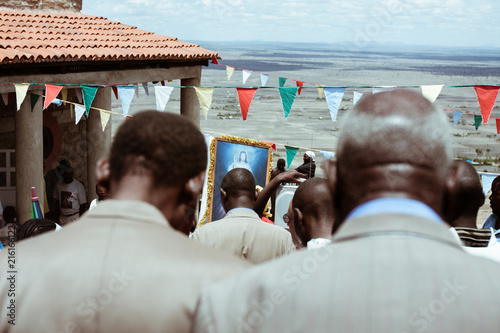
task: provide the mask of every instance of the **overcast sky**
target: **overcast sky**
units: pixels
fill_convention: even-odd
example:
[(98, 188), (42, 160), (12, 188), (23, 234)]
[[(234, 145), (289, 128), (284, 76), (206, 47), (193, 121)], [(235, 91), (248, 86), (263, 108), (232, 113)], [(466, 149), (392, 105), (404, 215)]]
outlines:
[(362, 46), (372, 42), (383, 42), (414, 44), (451, 46), (484, 46), (500, 47), (500, 1), (496, 0), (288, 0), (103, 0), (83, 0), (83, 13), (103, 17), (163, 35), (173, 36), (185, 41), (252, 41), (315, 42), (326, 43), (347, 42), (357, 46)]

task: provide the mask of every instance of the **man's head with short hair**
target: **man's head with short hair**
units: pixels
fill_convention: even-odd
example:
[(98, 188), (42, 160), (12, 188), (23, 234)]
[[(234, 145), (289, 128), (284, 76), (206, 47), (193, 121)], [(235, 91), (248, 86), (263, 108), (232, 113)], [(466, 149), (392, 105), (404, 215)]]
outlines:
[(455, 164), (462, 165), (461, 173), (457, 175), (458, 182), (457, 187), (456, 194), (450, 201), (448, 205), (448, 222), (455, 227), (462, 227), (477, 228), (476, 221), (478, 210), (484, 204), (485, 198), (479, 176), (476, 170), (469, 162), (458, 160), (453, 163)]
[(334, 199), (338, 221), (343, 221), (350, 211), (359, 205), (370, 200), (383, 197), (403, 197), (421, 201), (433, 209), (439, 214), (443, 216), (447, 179), (452, 161), (452, 149), (448, 129), (448, 124), (442, 112), (438, 110), (425, 98), (420, 94), (409, 90), (395, 90), (363, 97), (346, 118), (339, 138), (337, 152), (337, 164), (327, 161), (327, 172), (330, 186), (334, 192)]
[(294, 221), (296, 233), (302, 242), (303, 246), (306, 246), (308, 241), (314, 238), (330, 238), (332, 234), (335, 219), (333, 199), (326, 180), (322, 178), (311, 178), (300, 184), (294, 195), (292, 202), (294, 214)]
[(500, 215), (500, 176), (498, 176), (493, 180), (491, 188), (491, 195), (489, 196), (490, 204), (491, 209), (492, 207), (492, 212), (496, 214)]
[(207, 161), (207, 147), (203, 136), (196, 126), (187, 119), (175, 114), (152, 111), (145, 111), (136, 114), (121, 125), (114, 138), (111, 148), (109, 162), (105, 159), (98, 162), (96, 178), (99, 181), (110, 179), (110, 193), (112, 199), (136, 200), (146, 202), (158, 208), (173, 227), (182, 232), (187, 233), (194, 227), (194, 222), (197, 198), (202, 189)]
[(154, 111), (145, 111), (135, 115), (122, 124), (115, 135), (110, 154), (110, 171), (112, 180), (118, 181), (128, 172), (133, 170), (134, 165), (140, 165), (150, 172), (157, 187), (167, 187), (181, 184), (205, 170), (207, 162), (207, 150), (204, 137), (192, 122), (185, 118), (174, 114)]
[(242, 168), (235, 168), (228, 172), (221, 181), (221, 203), (226, 212), (237, 207), (253, 208), (253, 203), (256, 197), (256, 189), (255, 180), (252, 174), (249, 170)]

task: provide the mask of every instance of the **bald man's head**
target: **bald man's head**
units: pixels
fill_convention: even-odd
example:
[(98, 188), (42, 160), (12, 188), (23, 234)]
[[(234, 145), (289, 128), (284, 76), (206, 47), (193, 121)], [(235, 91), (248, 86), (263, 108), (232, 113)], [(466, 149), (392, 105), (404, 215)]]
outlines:
[(227, 197), (238, 197), (245, 196), (249, 197), (253, 200), (255, 196), (255, 189), (256, 187), (255, 180), (252, 174), (249, 170), (242, 168), (236, 168), (228, 172), (224, 177), (221, 183), (221, 189), (225, 191)]
[[(356, 105), (353, 111), (346, 117), (338, 143), (336, 171), (337, 189), (342, 192), (333, 199), (346, 210), (351, 210), (363, 202), (379, 197), (395, 196), (406, 197), (422, 201), (436, 210), (441, 210), (443, 190), (453, 157), (447, 122), (442, 112), (437, 110), (429, 101), (420, 94), (407, 90), (397, 90), (363, 97)], [(349, 211), (344, 211), (341, 220)]]

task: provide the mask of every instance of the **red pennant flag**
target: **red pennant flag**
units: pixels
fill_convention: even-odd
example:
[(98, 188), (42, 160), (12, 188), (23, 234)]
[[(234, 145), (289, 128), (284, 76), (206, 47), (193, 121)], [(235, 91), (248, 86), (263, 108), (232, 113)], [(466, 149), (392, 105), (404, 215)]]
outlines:
[(116, 86), (112, 86), (112, 89), (117, 100), (119, 99), (118, 92), (118, 90)]
[(483, 123), (487, 123), (489, 119), (492, 109), (495, 103), (500, 87), (490, 86), (474, 86), (477, 95), (480, 108), (483, 120)]
[(44, 105), (44, 109), (46, 109), (50, 104), (57, 96), (61, 90), (62, 90), (63, 86), (54, 85), (46, 84), (46, 88)]
[(496, 122), (497, 134), (500, 134), (500, 119), (498, 118), (496, 118)]
[(296, 81), (296, 86), (299, 87), (297, 94), (299, 95), (301, 94), (301, 90), (304, 84), (304, 82), (302, 81)]
[(262, 141), (270, 145), (274, 151), (277, 151), (276, 144), (271, 142), (266, 141)]
[(217, 58), (215, 54), (214, 54), (211, 62), (214, 64), (219, 64), (217, 60)]
[(243, 121), (247, 119), (248, 112), (250, 105), (257, 90), (257, 88), (236, 88), (238, 94), (241, 111), (243, 117)]
[(165, 86), (165, 81), (162, 80), (161, 83), (162, 86)]

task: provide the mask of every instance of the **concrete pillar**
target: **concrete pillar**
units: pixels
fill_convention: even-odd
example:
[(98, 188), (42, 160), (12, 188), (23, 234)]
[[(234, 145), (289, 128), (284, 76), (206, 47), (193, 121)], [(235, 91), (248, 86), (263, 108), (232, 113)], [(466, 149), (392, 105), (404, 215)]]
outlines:
[[(89, 116), (86, 121), (87, 153), (87, 198), (88, 204), (97, 197), (95, 190), (96, 179), (95, 176), (95, 169), (97, 161), (101, 158), (107, 156), (108, 151), (111, 141), (111, 118), (109, 121), (104, 131), (102, 131), (100, 111), (91, 108), (89, 112)], [(111, 87), (100, 87), (97, 92), (91, 107), (99, 108), (105, 110), (111, 110), (111, 100), (112, 92)]]
[[(193, 121), (193, 122), (199, 129), (200, 125), (200, 108), (199, 101), (194, 88), (181, 88), (181, 109), (180, 113), (184, 116)], [(181, 86), (199, 86), (201, 81), (201, 69), (198, 77), (186, 79), (181, 79)]]
[[(31, 101), (28, 93), (19, 111), (17, 111), (15, 117), (16, 177), (16, 206), (18, 222), (23, 223), (31, 218), (31, 187), (36, 187), (37, 193), (42, 210), (44, 205), (43, 168), (43, 98), (40, 98), (31, 112)], [(32, 91), (36, 94), (42, 95), (44, 91)]]

